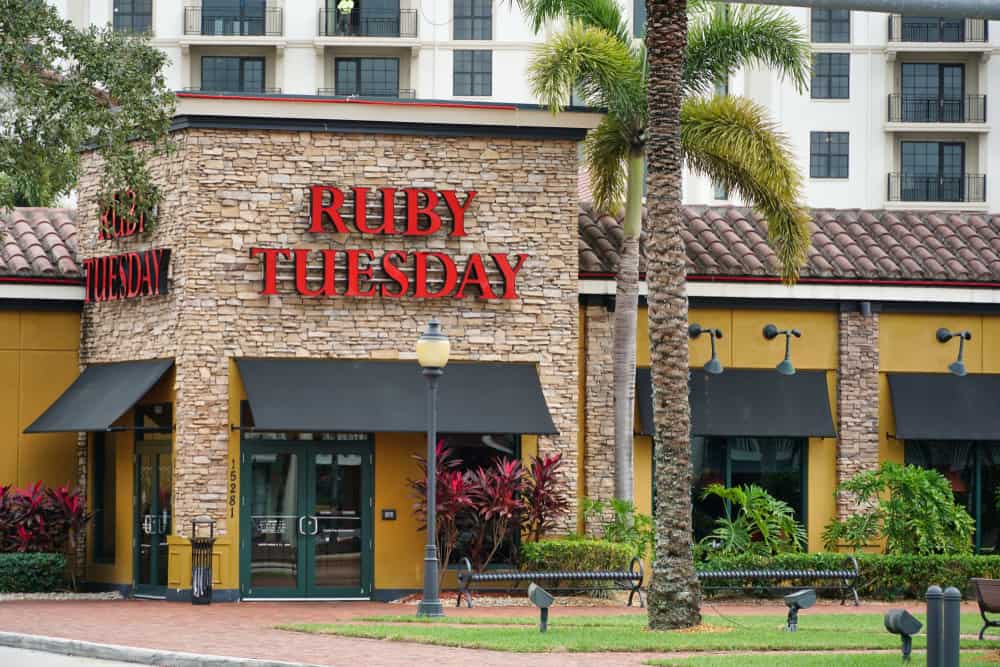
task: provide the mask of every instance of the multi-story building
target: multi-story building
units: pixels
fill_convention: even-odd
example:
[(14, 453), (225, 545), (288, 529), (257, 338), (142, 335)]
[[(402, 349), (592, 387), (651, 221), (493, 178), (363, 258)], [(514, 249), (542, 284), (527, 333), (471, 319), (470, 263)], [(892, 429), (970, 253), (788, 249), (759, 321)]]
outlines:
[(545, 33), (536, 34), (515, 3), (496, 0), (352, 0), (348, 5), (338, 0), (188, 0), (179, 3), (148, 0), (54, 0), (64, 14), (78, 25), (111, 23), (117, 30), (149, 32), (154, 43), (171, 58), (166, 74), (167, 85), (179, 91), (433, 99), (467, 99), (524, 103), (534, 101), (525, 76), (533, 47), (545, 38)]
[[(985, 20), (903, 16), (880, 13), (788, 8), (807, 31), (815, 56), (810, 88), (802, 93), (770, 71), (744, 71), (727, 83), (730, 93), (749, 96), (765, 106), (788, 137), (801, 166), (808, 203), (814, 207), (984, 211), (1000, 209), (1000, 189), (987, 179), (992, 167), (1000, 164), (1000, 145), (995, 134), (1000, 112), (989, 98), (1000, 91), (1000, 70), (991, 66), (991, 56), (1000, 46), (1000, 38)], [(685, 200), (696, 203), (725, 202), (728, 195), (705, 179), (687, 178)]]

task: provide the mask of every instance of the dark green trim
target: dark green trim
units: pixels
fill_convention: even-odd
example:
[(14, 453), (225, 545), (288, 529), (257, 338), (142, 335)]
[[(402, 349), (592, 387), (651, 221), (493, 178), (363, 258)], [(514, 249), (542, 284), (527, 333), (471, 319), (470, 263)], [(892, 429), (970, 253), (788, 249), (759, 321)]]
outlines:
[[(113, 465), (110, 477), (113, 492), (111, 496), (112, 503), (110, 509), (104, 506), (105, 488), (108, 483), (106, 476), (107, 471), (104, 466), (108, 449), (112, 450), (113, 464), (116, 456), (114, 441), (109, 442), (104, 432), (94, 432), (93, 437), (93, 505), (94, 509), (93, 518), (93, 562), (101, 564), (114, 564), (116, 555), (114, 539), (109, 546), (104, 543), (103, 535), (105, 524), (110, 520), (114, 526), (117, 501), (115, 466)], [(110, 553), (105, 552), (105, 547), (110, 547)]]

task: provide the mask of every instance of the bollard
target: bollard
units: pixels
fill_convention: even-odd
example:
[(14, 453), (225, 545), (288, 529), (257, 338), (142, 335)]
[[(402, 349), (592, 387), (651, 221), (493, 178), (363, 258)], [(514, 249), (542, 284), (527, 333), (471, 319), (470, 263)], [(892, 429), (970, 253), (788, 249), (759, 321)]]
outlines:
[(943, 595), (941, 587), (935, 585), (928, 588), (926, 593), (927, 609), (927, 667), (943, 667), (941, 660), (941, 646), (943, 614), (942, 601)]
[(959, 667), (960, 651), (960, 613), (961, 593), (955, 587), (949, 587), (943, 591), (943, 627), (941, 647), (941, 667)]

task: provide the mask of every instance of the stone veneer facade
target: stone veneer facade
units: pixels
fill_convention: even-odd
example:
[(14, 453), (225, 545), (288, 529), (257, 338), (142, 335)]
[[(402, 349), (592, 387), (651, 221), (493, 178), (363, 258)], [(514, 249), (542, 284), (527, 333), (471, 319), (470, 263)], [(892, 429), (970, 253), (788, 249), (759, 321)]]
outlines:
[[(859, 472), (876, 469), (879, 465), (879, 314), (874, 312), (866, 316), (859, 312), (844, 311), (839, 314), (838, 348), (839, 364), (837, 379), (838, 435), (837, 460), (837, 480), (839, 485)], [(854, 499), (844, 494), (837, 494), (837, 518), (844, 519), (853, 514), (856, 507)]]
[[(615, 440), (614, 423), (613, 368), (613, 312), (606, 305), (589, 305), (583, 308), (585, 339), (584, 369), (585, 389), (584, 403), (585, 409), (584, 492), (586, 498), (596, 500), (611, 500), (614, 496), (614, 444)], [(597, 533), (596, 517), (595, 516), (585, 528), (588, 533)]]
[[(171, 292), (168, 296), (87, 305), (83, 311), (81, 364), (166, 357), (175, 358), (174, 525), (184, 535), (192, 517), (205, 513), (219, 520), (220, 533), (226, 533), (229, 359), (243, 357), (412, 358), (415, 341), (428, 319), (438, 317), (452, 342), (452, 360), (535, 362), (558, 436), (539, 436), (540, 452), (562, 451), (574, 487), (577, 462), (578, 327), (576, 146), (572, 140), (483, 137), (433, 137), (379, 134), (245, 130), (188, 129), (175, 133), (178, 150), (153, 169), (165, 193), (155, 230), (136, 240), (98, 241), (97, 175), (100, 165), (92, 156), (85, 157), (79, 189), (80, 258), (157, 247), (171, 247)], [(531, 255), (518, 276), (519, 299), (509, 301), (322, 298), (308, 299), (295, 294), (291, 283), (279, 281), (280, 296), (261, 296), (261, 261), (248, 256), (252, 246), (279, 248), (365, 248), (380, 254), (388, 249), (445, 251), (461, 259), (471, 253), (510, 252)], [(348, 188), (355, 186), (475, 190), (479, 193), (466, 218), (467, 237), (450, 239), (444, 233), (418, 238), (307, 233), (311, 183)], [(571, 529), (576, 510), (575, 500), (565, 527)]]

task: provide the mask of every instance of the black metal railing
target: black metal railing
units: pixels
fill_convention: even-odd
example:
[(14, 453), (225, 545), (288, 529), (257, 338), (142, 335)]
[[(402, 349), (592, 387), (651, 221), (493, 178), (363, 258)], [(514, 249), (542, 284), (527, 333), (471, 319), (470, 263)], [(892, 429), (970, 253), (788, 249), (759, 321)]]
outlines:
[(417, 9), (402, 9), (397, 12), (370, 12), (359, 9), (352, 10), (349, 14), (332, 10), (320, 9), (319, 14), (318, 35), (332, 37), (346, 36), (415, 38), (417, 34)]
[(893, 94), (888, 96), (888, 122), (941, 123), (986, 123), (986, 95), (972, 95), (956, 99), (910, 97)]
[(341, 86), (334, 88), (321, 88), (317, 90), (317, 94), (321, 96), (369, 98), (378, 99), (415, 99), (415, 89), (402, 89), (368, 88), (362, 87), (360, 91), (354, 86)]
[(241, 14), (224, 14), (204, 12), (201, 7), (184, 7), (184, 34), (189, 35), (218, 36), (281, 36), (283, 32), (283, 10), (279, 8), (266, 8), (263, 13)]
[(988, 42), (988, 21), (974, 18), (964, 19), (942, 18), (912, 21), (905, 20), (903, 16), (897, 15), (891, 15), (889, 22), (889, 31), (888, 38), (890, 42), (937, 43)]
[(236, 89), (222, 89), (213, 87), (197, 86), (187, 87), (181, 89), (185, 92), (190, 92), (207, 93), (217, 95), (249, 95), (272, 94), (281, 94), (281, 88), (272, 87), (260, 88), (247, 88), (242, 90)]
[(967, 174), (960, 176), (918, 176), (903, 172), (888, 174), (888, 201), (925, 202), (986, 202), (986, 174)]

